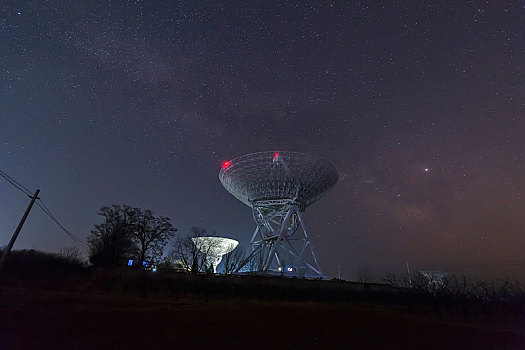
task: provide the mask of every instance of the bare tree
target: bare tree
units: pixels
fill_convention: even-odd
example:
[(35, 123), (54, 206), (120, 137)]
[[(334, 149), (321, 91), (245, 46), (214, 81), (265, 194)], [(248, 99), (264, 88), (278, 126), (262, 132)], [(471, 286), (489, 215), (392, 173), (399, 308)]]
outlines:
[[(264, 263), (265, 255), (264, 255), (262, 250), (259, 250), (259, 251), (252, 255), (248, 255), (248, 256), (241, 265), (242, 266), (246, 266), (246, 272), (255, 273), (261, 271), (263, 267)], [(248, 259), (250, 260), (245, 260)]]
[(175, 264), (180, 263), (183, 267), (183, 269), (192, 273), (207, 272), (208, 270), (206, 264), (207, 256), (212, 247), (211, 243), (206, 251), (202, 251), (193, 242), (192, 238), (202, 237), (206, 235), (206, 229), (199, 227), (191, 227), (188, 235), (177, 238), (173, 244), (173, 249), (169, 255), (171, 259), (175, 260)]
[(388, 271), (383, 278), (383, 282), (393, 287), (398, 288), (402, 286), (402, 284), (398, 279), (395, 273), (391, 271)]
[(159, 260), (162, 256), (163, 248), (174, 235), (177, 229), (172, 226), (168, 217), (155, 217), (149, 209), (144, 211), (138, 208), (128, 208), (134, 212), (134, 218), (132, 234), (134, 240), (137, 245), (139, 254), (138, 258), (139, 262)]
[[(234, 249), (229, 253), (225, 255), (223, 259), (224, 265), (224, 274), (233, 274), (239, 266), (245, 262), (246, 254), (245, 255), (245, 250), (241, 247), (236, 247), (238, 248)], [(232, 248), (234, 247), (229, 247)]]
[(124, 257), (134, 254), (136, 247), (132, 239), (132, 230), (133, 212), (118, 205), (114, 205), (111, 207), (103, 207), (96, 213), (104, 218), (103, 222), (95, 225), (88, 240), (90, 247), (89, 258), (92, 263), (98, 265), (118, 265)]
[(104, 222), (97, 224), (88, 240), (90, 247), (90, 261), (95, 264), (110, 265), (118, 265), (123, 260), (132, 256), (137, 257), (139, 262), (160, 260), (164, 247), (177, 230), (171, 224), (169, 218), (165, 217), (155, 217), (150, 210), (144, 210), (127, 206), (114, 205), (111, 207), (103, 207), (99, 210), (98, 214), (104, 217)]
[(368, 268), (366, 267), (361, 267), (357, 269), (356, 274), (356, 278), (357, 282), (363, 283), (370, 282), (371, 278), (371, 274)]
[(65, 247), (60, 250), (59, 255), (61, 256), (68, 261), (71, 262), (84, 265), (86, 263), (82, 253), (78, 247)]

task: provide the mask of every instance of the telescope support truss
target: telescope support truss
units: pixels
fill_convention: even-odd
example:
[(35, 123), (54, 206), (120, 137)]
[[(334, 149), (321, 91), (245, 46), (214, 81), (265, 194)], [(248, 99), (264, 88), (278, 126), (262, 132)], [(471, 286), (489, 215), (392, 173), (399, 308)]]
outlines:
[(248, 264), (248, 270), (265, 274), (303, 277), (324, 278), (312, 244), (309, 239), (308, 233), (302, 217), (302, 206), (290, 198), (281, 200), (262, 200), (251, 203), (254, 218), (257, 226), (251, 238), (252, 251), (242, 265), (238, 267), (237, 272)]

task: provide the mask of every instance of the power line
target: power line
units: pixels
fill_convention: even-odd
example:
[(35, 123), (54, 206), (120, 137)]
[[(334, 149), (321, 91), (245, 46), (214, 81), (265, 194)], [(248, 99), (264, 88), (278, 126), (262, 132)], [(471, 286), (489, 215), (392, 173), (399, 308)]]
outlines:
[(74, 234), (65, 228), (52, 213), (45, 203), (41, 200), (43, 199), (38, 199), (37, 206), (38, 206), (63, 230), (66, 235), (78, 243), (87, 248), (89, 245), (87, 244), (79, 238)]
[[(89, 245), (65, 228), (58, 220), (47, 206), (42, 200), (43, 199), (38, 198), (36, 205), (58, 225), (67, 236), (82, 246), (87, 248)], [(4, 178), (8, 182), (16, 188), (31, 198), (33, 197), (31, 191), (24, 186), (13, 178), (4, 172), (5, 171), (0, 170), (0, 176)]]
[(28, 188), (24, 186), (19, 182), (17, 181), (6, 173), (4, 171), (0, 170), (0, 174), (4, 177), (9, 179), (9, 180), (13, 182), (24, 190), (25, 190), (26, 193), (32, 194), (32, 193)]
[(32, 197), (32, 192), (25, 187), (17, 181), (11, 177), (1, 170), (0, 171), (0, 176), (1, 176), (12, 185), (19, 190), (25, 194), (30, 197)]

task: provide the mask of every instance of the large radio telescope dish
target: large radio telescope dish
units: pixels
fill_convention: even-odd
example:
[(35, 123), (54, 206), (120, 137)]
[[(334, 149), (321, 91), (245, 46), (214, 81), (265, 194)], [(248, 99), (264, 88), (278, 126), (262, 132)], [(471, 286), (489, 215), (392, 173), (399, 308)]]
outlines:
[[(338, 172), (332, 164), (312, 155), (294, 152), (259, 152), (245, 155), (223, 163), (218, 177), (226, 190), (252, 209), (252, 213), (257, 226), (251, 240), (252, 252), (246, 261), (259, 256), (260, 266), (258, 268), (259, 272), (318, 277), (323, 276), (301, 215), (306, 208), (317, 200), (335, 185), (338, 179)], [(296, 233), (301, 226), (302, 235)], [(310, 251), (310, 260), (307, 256)]]
[(239, 242), (235, 240), (227, 238), (219, 237), (195, 237), (191, 238), (194, 244), (198, 250), (205, 254), (206, 258), (206, 263), (212, 267), (214, 273), (216, 273), (216, 269), (221, 261), (223, 256), (229, 253), (234, 250), (237, 246)]
[(224, 187), (233, 195), (247, 205), (252, 207), (251, 202), (261, 200), (292, 199), (302, 206), (303, 210), (335, 185), (338, 179), (338, 174), (333, 165), (319, 158), (308, 154), (293, 152), (259, 152), (239, 157), (224, 163), (219, 174), (219, 178)]

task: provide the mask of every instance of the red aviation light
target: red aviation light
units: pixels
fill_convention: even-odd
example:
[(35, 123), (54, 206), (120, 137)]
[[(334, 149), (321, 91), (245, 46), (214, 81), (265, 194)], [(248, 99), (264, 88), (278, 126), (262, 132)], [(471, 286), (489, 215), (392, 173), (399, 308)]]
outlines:
[(274, 162), (278, 160), (279, 158), (279, 154), (277, 151), (274, 155), (273, 160)]
[(231, 161), (225, 161), (224, 163), (223, 161), (222, 168), (222, 169), (226, 169), (231, 165)]

